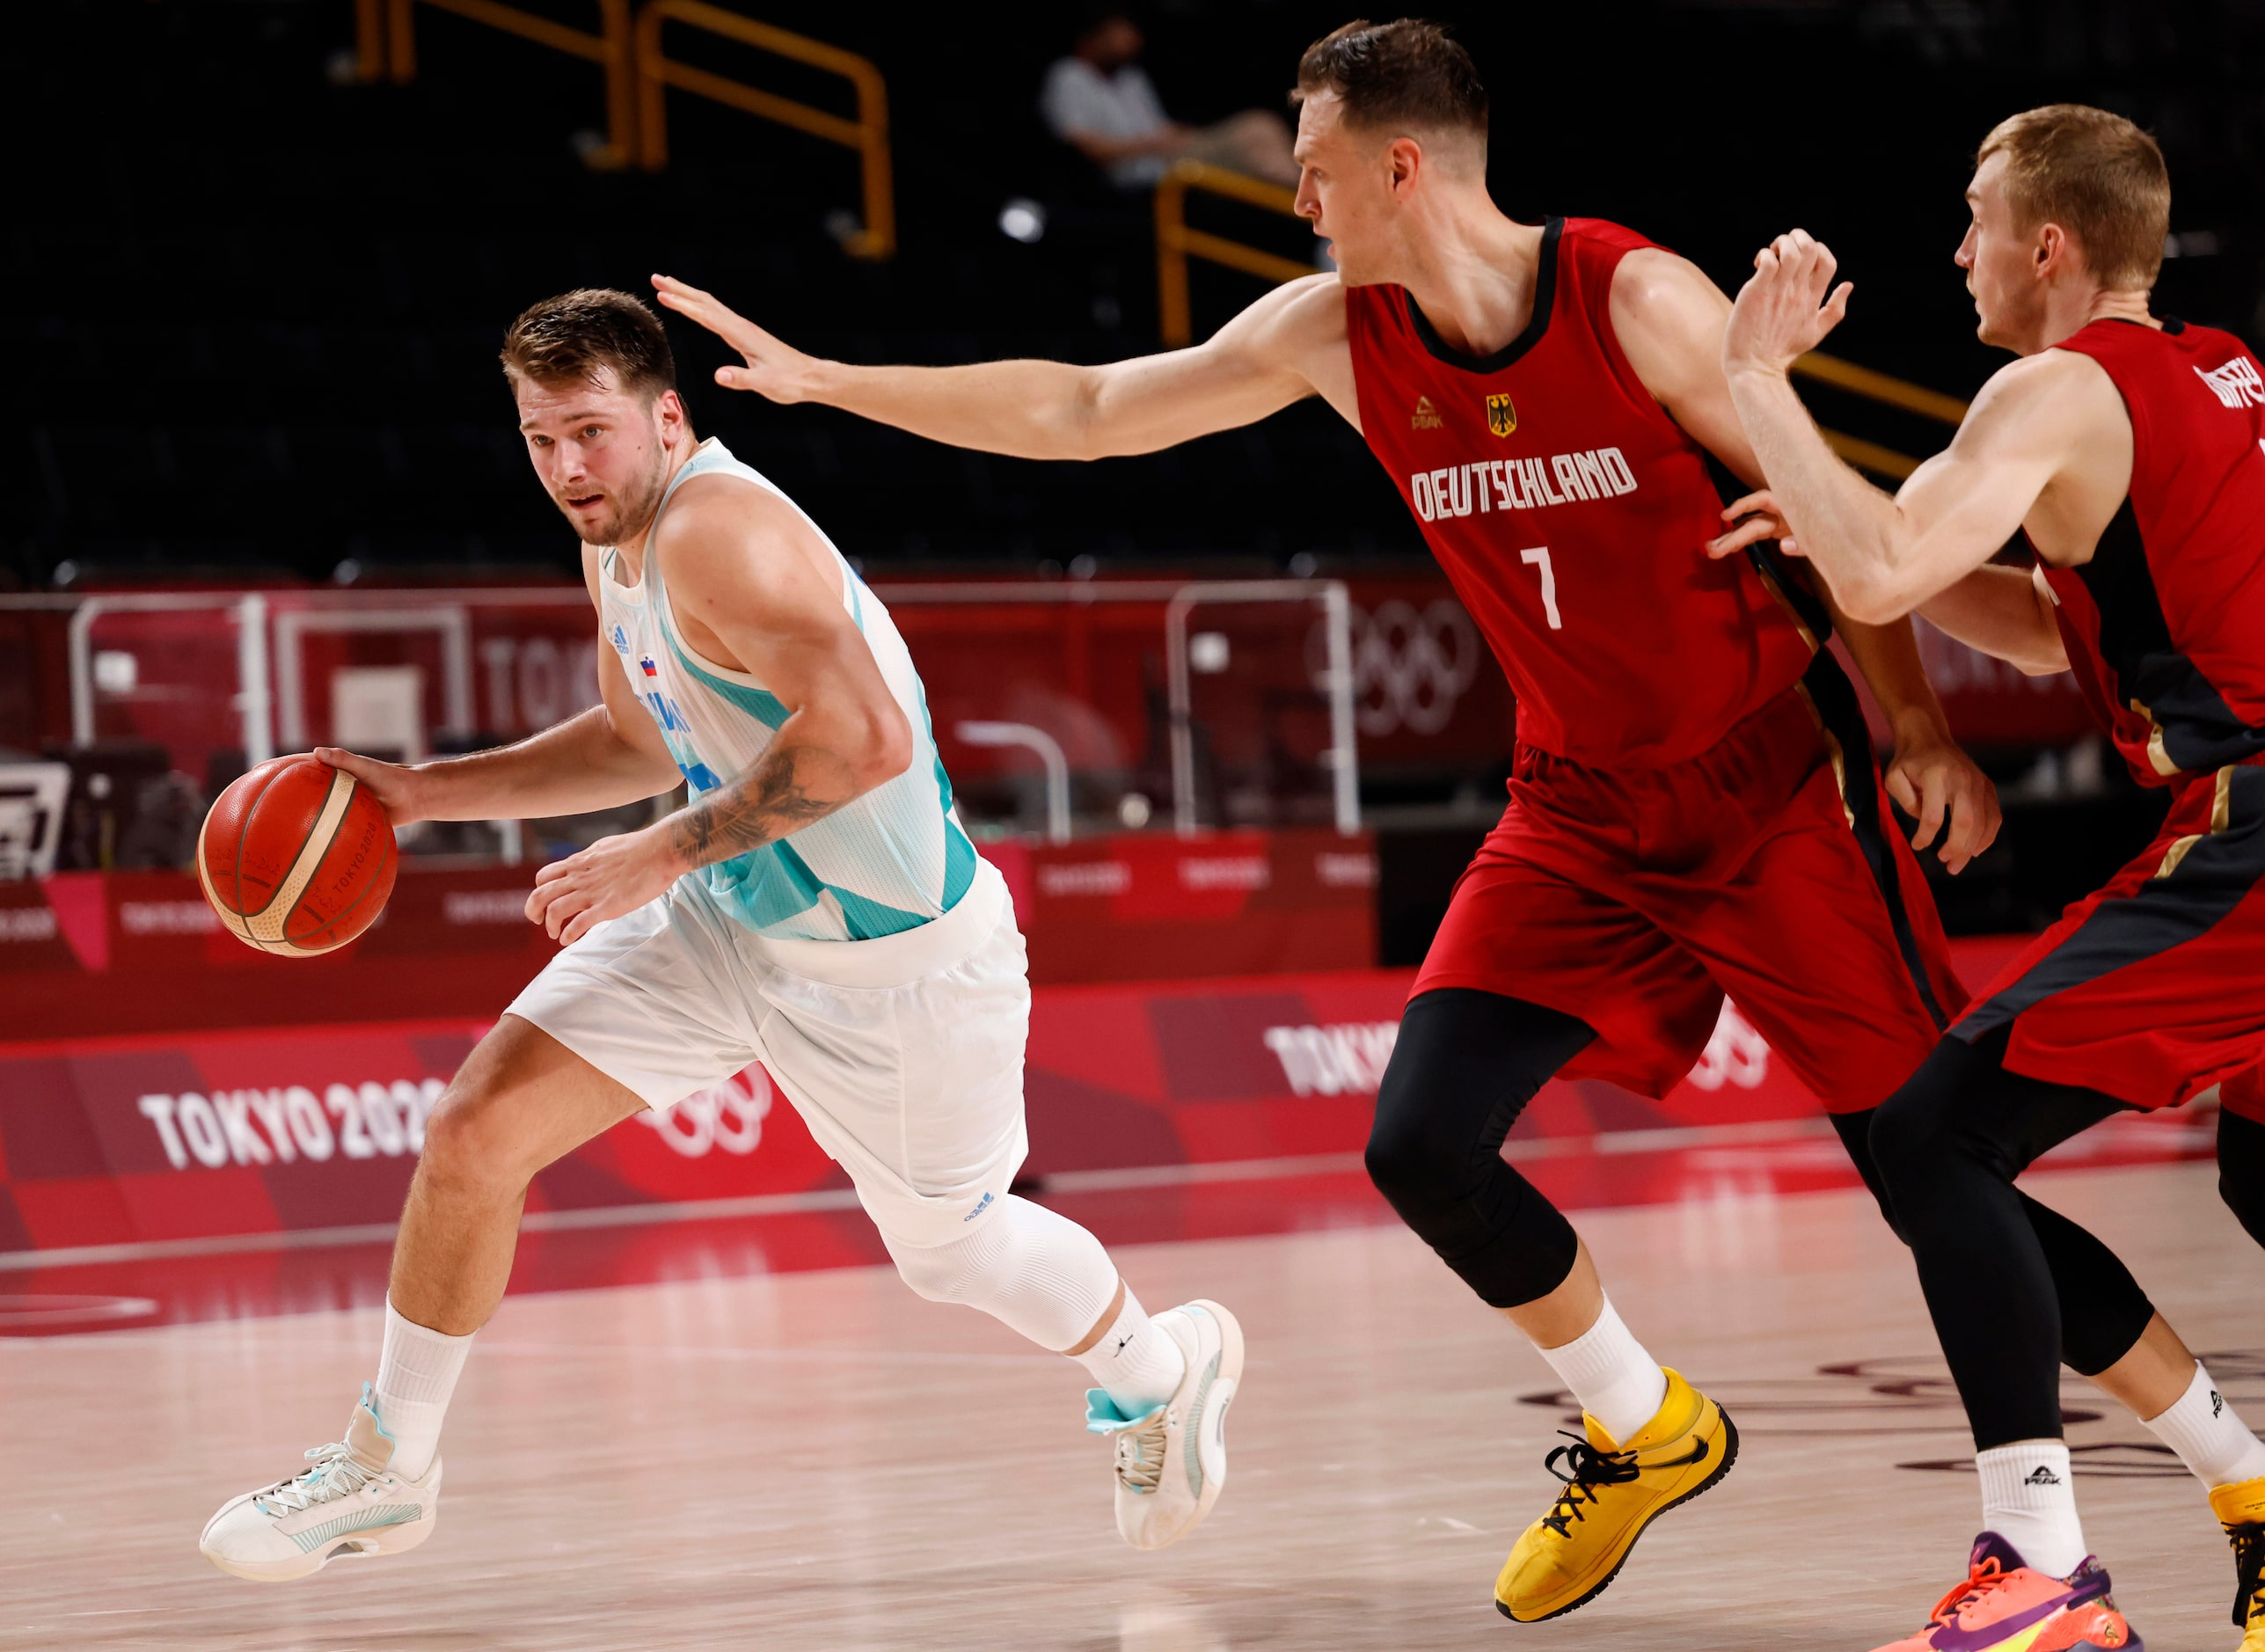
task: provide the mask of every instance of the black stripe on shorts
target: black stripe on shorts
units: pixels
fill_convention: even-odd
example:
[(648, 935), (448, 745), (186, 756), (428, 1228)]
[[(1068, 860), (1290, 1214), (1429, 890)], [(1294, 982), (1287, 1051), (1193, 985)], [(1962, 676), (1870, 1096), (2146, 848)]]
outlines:
[(1881, 791), (1873, 758), (1869, 731), (1854, 690), (1832, 654), (1821, 648), (1813, 657), (1801, 685), (1837, 752), (1842, 797), (1850, 826), (1887, 909), (1896, 946), (1918, 997), (1938, 1030), (1950, 1024), (1929, 977), (1897, 873), (1895, 853), (1886, 836), (1890, 825), (1882, 821)]
[(2167, 866), (2131, 895), (2102, 902), (2084, 921), (2019, 980), (1970, 1012), (1953, 1033), (1969, 1044), (2054, 994), (2084, 985), (2202, 936), (2232, 911), (2265, 880), (2265, 767), (2223, 768), (2215, 778), (2222, 805), (2210, 830), (2173, 847)]

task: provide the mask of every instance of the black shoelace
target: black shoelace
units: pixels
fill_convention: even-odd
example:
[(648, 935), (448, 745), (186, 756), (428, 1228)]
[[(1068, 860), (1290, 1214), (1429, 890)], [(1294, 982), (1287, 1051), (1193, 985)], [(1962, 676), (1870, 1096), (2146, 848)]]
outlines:
[(2236, 1627), (2247, 1627), (2254, 1616), (2265, 1612), (2265, 1526), (2252, 1522), (2225, 1527), (2235, 1555), (2238, 1576), (2237, 1590), (2231, 1619)]
[(1560, 1430), (1574, 1444), (1553, 1450), (1545, 1459), (1545, 1469), (1567, 1487), (1541, 1521), (1562, 1537), (1568, 1536), (1570, 1522), (1586, 1518), (1582, 1505), (1596, 1503), (1596, 1487), (1633, 1482), (1641, 1473), (1633, 1452), (1607, 1452), (1596, 1450), (1584, 1436)]

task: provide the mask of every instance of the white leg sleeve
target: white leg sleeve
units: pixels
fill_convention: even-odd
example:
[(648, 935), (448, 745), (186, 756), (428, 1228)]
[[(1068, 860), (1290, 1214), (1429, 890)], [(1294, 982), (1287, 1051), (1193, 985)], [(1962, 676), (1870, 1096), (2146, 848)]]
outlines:
[(1010, 1194), (975, 1233), (941, 1246), (917, 1248), (902, 1245), (884, 1232), (883, 1239), (904, 1281), (924, 1298), (970, 1305), (990, 1314), (1028, 1340), (1057, 1353), (1082, 1341), (1114, 1300), (1120, 1276), (1102, 1246), (1088, 1231), (1044, 1207)]

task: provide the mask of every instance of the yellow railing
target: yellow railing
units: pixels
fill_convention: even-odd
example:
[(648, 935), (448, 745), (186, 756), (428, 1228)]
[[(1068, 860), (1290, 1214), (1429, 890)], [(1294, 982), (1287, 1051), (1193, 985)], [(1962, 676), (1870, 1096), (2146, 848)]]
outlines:
[[(1160, 334), (1165, 345), (1180, 348), (1193, 340), (1187, 262), (1195, 257), (1282, 283), (1316, 273), (1312, 267), (1218, 236), (1188, 228), (1185, 216), (1187, 191), (1199, 189), (1294, 216), (1293, 192), (1229, 171), (1194, 161), (1180, 161), (1158, 185), (1155, 198)], [(1965, 401), (1823, 354), (1811, 352), (1794, 363), (1794, 373), (1858, 396), (1956, 428), (1968, 410)], [(1836, 430), (1820, 428), (1830, 444), (1853, 465), (1899, 479), (1912, 473), (1920, 461), (1889, 448)]]
[[(628, 165), (635, 160), (633, 72), (630, 0), (596, 0), (601, 31), (594, 34), (493, 0), (386, 0), (389, 14), (387, 52), (391, 78), (399, 84), (413, 79), (417, 69), (413, 7), (420, 2), (598, 64), (604, 70), (608, 128), (606, 145), (587, 157), (593, 165), (610, 168)], [(368, 51), (370, 0), (357, 0), (362, 50)], [(364, 77), (371, 77), (367, 56), (362, 64)]]
[[(895, 238), (885, 84), (877, 68), (865, 57), (696, 0), (649, 0), (638, 15), (635, 27), (641, 159), (647, 169), (660, 169), (667, 161), (665, 89), (673, 86), (859, 151), (862, 164), (865, 227), (844, 243), (851, 256), (880, 260), (894, 255)], [(666, 57), (661, 45), (661, 27), (668, 21), (679, 22), (848, 78), (856, 92), (858, 117), (851, 121)], [(454, 0), (455, 4), (486, 3), (482, 0)]]
[(1155, 213), (1161, 334), (1165, 344), (1179, 348), (1192, 340), (1187, 261), (1192, 256), (1281, 282), (1315, 274), (1315, 268), (1208, 232), (1189, 229), (1185, 217), (1185, 196), (1189, 188), (1202, 190), (1294, 216), (1293, 192), (1243, 174), (1196, 161), (1181, 160), (1156, 186)]

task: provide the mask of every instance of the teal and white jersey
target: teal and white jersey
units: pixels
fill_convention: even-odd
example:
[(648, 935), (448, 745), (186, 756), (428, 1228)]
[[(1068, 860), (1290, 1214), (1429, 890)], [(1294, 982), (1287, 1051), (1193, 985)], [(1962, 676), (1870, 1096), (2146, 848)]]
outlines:
[[(843, 604), (857, 625), (911, 728), (915, 756), (905, 772), (783, 840), (687, 874), (702, 881), (726, 912), (763, 936), (775, 939), (860, 940), (913, 929), (953, 909), (971, 884), (977, 857), (954, 812), (952, 790), (938, 754), (920, 680), (888, 611), (812, 522), (839, 567)], [(616, 578), (617, 553), (604, 552), (600, 581), (602, 630), (688, 781), (693, 800), (733, 783), (762, 757), (790, 710), (747, 673), (725, 669), (692, 654), (678, 635), (649, 534), (642, 581), (629, 587)], [(655, 532), (677, 486), (696, 475), (730, 475), (786, 500), (783, 492), (711, 437), (702, 442), (673, 479), (654, 520)]]

